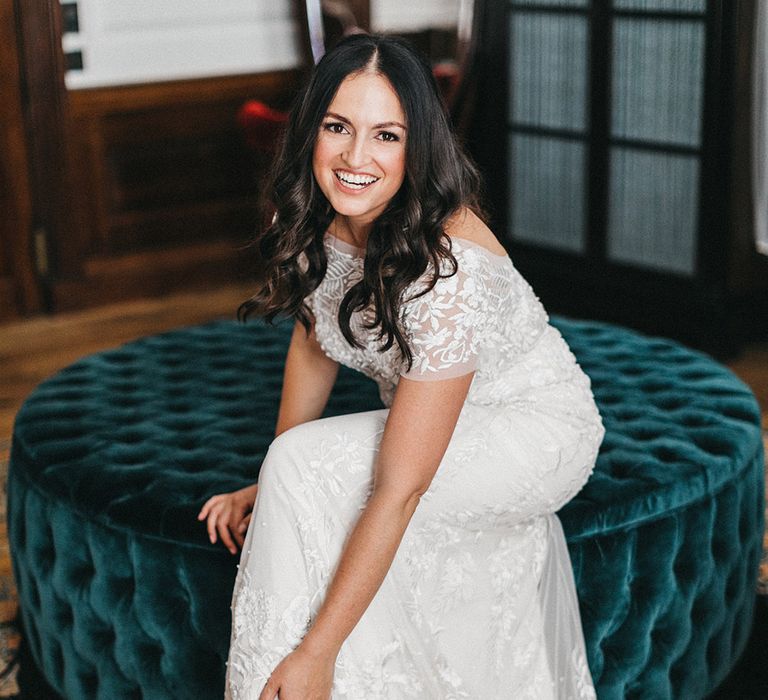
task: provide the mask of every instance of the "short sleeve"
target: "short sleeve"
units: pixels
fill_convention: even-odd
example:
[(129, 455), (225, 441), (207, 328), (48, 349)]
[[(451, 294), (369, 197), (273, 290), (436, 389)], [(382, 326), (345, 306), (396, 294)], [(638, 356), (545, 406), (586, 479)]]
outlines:
[(404, 360), (401, 376), (414, 380), (438, 380), (457, 377), (475, 370), (477, 366), (480, 336), (479, 330), (483, 316), (483, 296), (481, 286), (473, 276), (459, 268), (455, 275), (440, 278), (431, 291), (405, 302), (403, 323), (409, 346), (413, 354), (413, 363), (409, 371)]

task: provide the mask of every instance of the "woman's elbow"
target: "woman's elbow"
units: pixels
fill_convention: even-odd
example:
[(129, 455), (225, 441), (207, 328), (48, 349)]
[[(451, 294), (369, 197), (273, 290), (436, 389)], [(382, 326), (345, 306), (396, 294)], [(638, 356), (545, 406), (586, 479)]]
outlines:
[(407, 513), (409, 518), (416, 509), (422, 497), (429, 487), (428, 483), (419, 482), (410, 484), (402, 484), (395, 486), (378, 487), (374, 489), (370, 499), (379, 503), (386, 507)]

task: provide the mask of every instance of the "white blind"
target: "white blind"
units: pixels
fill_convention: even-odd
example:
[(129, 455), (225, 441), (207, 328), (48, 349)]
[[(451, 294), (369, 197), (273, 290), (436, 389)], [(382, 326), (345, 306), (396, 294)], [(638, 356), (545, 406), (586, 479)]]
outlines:
[(268, 71), (293, 67), (300, 62), (298, 29), (291, 15), (291, 0), (164, 0), (160, 2), (152, 0), (77, 0), (78, 32), (64, 34), (63, 43), (65, 54), (82, 53), (82, 69), (67, 71), (66, 85), (72, 89)]

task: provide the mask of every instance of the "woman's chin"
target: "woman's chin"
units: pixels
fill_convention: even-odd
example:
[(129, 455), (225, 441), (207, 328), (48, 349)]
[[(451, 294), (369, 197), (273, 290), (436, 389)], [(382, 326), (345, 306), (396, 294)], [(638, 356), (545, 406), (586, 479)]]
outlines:
[(336, 213), (360, 224), (368, 224), (373, 222), (386, 208), (386, 203), (383, 205), (379, 204), (374, 206), (369, 205), (363, 202), (350, 202), (343, 199), (333, 198), (330, 201), (332, 207)]

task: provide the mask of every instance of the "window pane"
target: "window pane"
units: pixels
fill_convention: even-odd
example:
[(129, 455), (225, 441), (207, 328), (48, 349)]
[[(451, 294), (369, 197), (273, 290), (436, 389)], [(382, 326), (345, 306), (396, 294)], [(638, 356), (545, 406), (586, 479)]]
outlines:
[(614, 9), (631, 10), (667, 11), (674, 12), (705, 12), (706, 8), (706, 0), (614, 0)]
[(511, 38), (509, 76), (510, 88), (510, 116), (514, 124), (581, 130), (585, 128), (587, 117), (588, 25), (586, 17), (549, 13), (521, 13), (510, 15), (510, 34)]
[(586, 146), (580, 142), (547, 137), (513, 134), (510, 140), (510, 234), (513, 239), (568, 251), (581, 252), (584, 248), (585, 174)]
[(700, 141), (703, 87), (703, 71), (705, 38), (703, 22), (686, 21), (619, 19), (615, 21), (612, 121), (612, 136), (691, 146), (698, 146)]
[(698, 212), (699, 163), (696, 157), (646, 152), (617, 148), (612, 152), (611, 165), (608, 236), (608, 253), (611, 260), (691, 275), (695, 273), (695, 247)]

